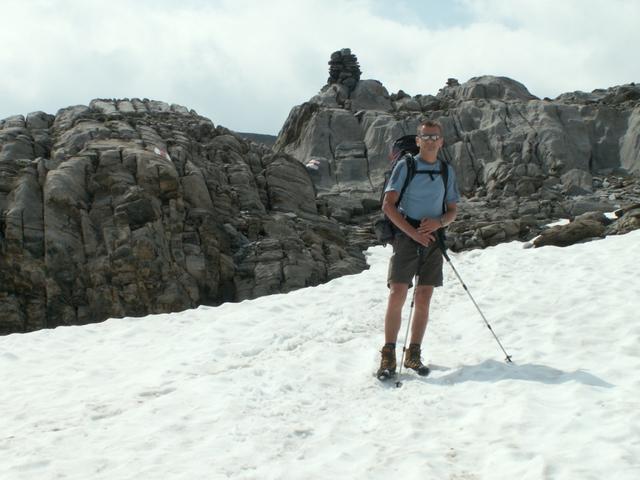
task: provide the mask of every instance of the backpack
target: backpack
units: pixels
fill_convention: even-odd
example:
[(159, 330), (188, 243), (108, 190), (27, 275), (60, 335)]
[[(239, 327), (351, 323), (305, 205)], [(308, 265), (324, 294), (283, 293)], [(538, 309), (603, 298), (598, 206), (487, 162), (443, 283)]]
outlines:
[[(443, 157), (439, 155), (441, 166), (441, 170), (418, 170), (414, 156), (419, 153), (419, 148), (416, 143), (416, 135), (406, 135), (395, 140), (392, 146), (390, 155), (391, 161), (389, 168), (384, 175), (384, 181), (379, 202), (383, 203), (386, 188), (390, 179), (392, 171), (401, 160), (405, 158), (408, 172), (400, 192), (395, 206), (398, 206), (408, 186), (416, 174), (429, 174), (433, 180), (434, 175), (440, 175), (444, 183), (444, 193), (442, 207), (443, 215), (446, 211), (446, 201), (449, 171), (449, 165)], [(378, 241), (384, 245), (392, 241), (398, 228), (388, 218), (384, 213), (374, 224), (374, 231)]]

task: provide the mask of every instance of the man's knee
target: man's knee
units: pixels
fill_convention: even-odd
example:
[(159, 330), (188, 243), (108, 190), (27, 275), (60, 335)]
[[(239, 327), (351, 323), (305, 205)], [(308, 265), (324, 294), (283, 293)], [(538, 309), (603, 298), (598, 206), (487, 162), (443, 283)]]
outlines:
[(416, 303), (424, 304), (428, 305), (432, 296), (434, 289), (434, 287), (430, 285), (421, 285), (417, 287), (415, 294), (416, 296)]
[(396, 300), (401, 300), (405, 298), (407, 294), (408, 288), (408, 284), (394, 283), (389, 284), (389, 298)]

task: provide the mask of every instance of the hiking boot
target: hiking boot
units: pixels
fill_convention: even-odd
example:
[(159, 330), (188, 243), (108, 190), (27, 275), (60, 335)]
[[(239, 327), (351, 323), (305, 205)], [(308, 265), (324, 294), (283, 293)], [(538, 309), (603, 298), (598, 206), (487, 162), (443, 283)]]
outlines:
[(410, 344), (409, 348), (406, 351), (404, 364), (405, 368), (411, 369), (417, 372), (419, 375), (424, 376), (429, 375), (430, 369), (422, 363), (421, 356), (421, 348), (420, 344)]
[(380, 367), (377, 372), (377, 377), (381, 380), (385, 380), (395, 375), (396, 371), (396, 357), (395, 344), (385, 344), (381, 351), (381, 362)]

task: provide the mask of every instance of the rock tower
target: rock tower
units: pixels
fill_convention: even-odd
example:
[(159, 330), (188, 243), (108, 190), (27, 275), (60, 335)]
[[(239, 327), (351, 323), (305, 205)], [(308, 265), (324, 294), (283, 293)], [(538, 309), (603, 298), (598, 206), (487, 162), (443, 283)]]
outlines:
[(353, 91), (357, 83), (360, 79), (361, 71), (356, 55), (352, 54), (350, 48), (344, 48), (331, 54), (329, 65), (329, 77), (327, 81), (329, 85), (337, 83), (343, 85), (349, 89), (349, 91)]

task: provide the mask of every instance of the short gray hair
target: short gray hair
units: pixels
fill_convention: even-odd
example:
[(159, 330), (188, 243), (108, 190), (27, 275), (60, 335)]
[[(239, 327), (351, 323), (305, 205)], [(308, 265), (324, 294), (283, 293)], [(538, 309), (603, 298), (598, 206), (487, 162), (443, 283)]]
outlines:
[(443, 130), (442, 125), (438, 122), (434, 120), (424, 120), (418, 125), (417, 130), (417, 135), (420, 135), (420, 131), (423, 126), (426, 127), (434, 127), (438, 128), (441, 136), (443, 135)]

